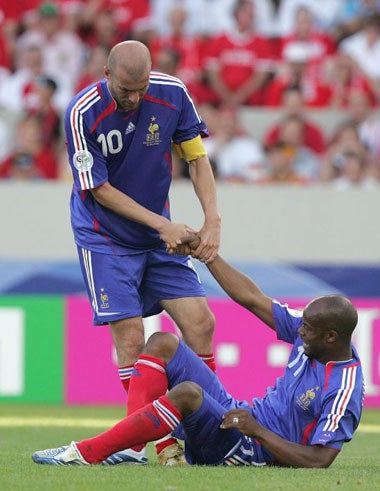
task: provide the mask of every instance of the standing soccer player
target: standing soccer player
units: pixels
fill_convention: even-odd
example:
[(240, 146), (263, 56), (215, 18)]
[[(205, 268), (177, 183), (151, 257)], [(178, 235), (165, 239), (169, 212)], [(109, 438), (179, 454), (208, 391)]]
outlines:
[[(204, 213), (204, 223), (199, 233), (202, 241), (196, 251), (197, 258), (207, 263), (216, 257), (220, 240), (220, 216), (218, 212), (214, 176), (201, 137), (207, 135), (207, 129), (197, 112), (186, 88), (180, 80), (174, 77), (151, 71), (151, 57), (146, 45), (136, 41), (125, 41), (114, 46), (109, 55), (104, 79), (84, 89), (70, 103), (65, 116), (69, 162), (73, 171), (74, 183), (71, 199), (71, 221), (82, 271), (94, 315), (94, 325), (109, 324), (117, 354), (120, 379), (127, 392), (134, 364), (144, 345), (143, 317), (156, 314), (164, 309), (178, 325), (184, 340), (211, 368), (215, 369), (212, 344), (214, 317), (208, 306), (203, 288), (189, 258), (168, 254), (166, 249), (175, 249), (188, 229), (186, 224), (171, 223), (168, 193), (171, 182), (171, 153), (172, 143), (189, 165), (190, 176)], [(172, 437), (156, 444), (159, 461), (167, 466), (184, 462), (182, 449)], [(108, 463), (146, 463), (145, 450), (139, 448), (109, 457)], [(128, 398), (128, 409), (136, 404)]]

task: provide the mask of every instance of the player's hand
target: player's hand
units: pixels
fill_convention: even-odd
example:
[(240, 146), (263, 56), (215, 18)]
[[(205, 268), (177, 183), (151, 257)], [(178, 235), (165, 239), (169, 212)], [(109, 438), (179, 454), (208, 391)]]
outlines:
[(179, 224), (168, 221), (166, 225), (160, 231), (160, 237), (166, 244), (167, 251), (171, 254), (176, 253), (178, 248), (182, 243), (181, 239), (186, 236), (187, 232), (194, 232), (194, 230), (184, 224)]
[(192, 254), (192, 256), (205, 263), (209, 263), (213, 261), (216, 257), (218, 253), (220, 244), (220, 236), (221, 230), (220, 217), (216, 220), (210, 221), (206, 221), (204, 225), (197, 235), (200, 237), (200, 243), (196, 250)]
[(235, 428), (239, 430), (246, 435), (254, 437), (259, 426), (259, 424), (254, 417), (250, 411), (242, 409), (234, 409), (229, 411), (223, 415), (223, 420), (220, 426), (221, 429), (226, 429)]
[(200, 243), (200, 238), (195, 231), (189, 230), (186, 235), (181, 238), (181, 244), (176, 247), (175, 251), (169, 251), (170, 253), (174, 253), (187, 256), (188, 255), (192, 255), (195, 250), (196, 250)]

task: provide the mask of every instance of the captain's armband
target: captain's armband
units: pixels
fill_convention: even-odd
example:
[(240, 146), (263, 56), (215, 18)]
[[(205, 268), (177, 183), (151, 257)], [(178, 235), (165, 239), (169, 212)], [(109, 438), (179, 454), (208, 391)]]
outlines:
[(195, 160), (199, 158), (207, 155), (207, 152), (200, 135), (190, 140), (183, 142), (179, 144), (173, 144), (179, 157), (182, 158), (188, 162)]

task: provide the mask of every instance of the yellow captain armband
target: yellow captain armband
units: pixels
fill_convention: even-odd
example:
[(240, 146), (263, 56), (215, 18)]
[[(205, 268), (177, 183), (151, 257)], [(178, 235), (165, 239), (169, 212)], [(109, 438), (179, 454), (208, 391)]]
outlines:
[(179, 144), (173, 144), (176, 150), (179, 157), (184, 159), (188, 162), (195, 160), (208, 154), (207, 152), (200, 135), (190, 140), (183, 142)]

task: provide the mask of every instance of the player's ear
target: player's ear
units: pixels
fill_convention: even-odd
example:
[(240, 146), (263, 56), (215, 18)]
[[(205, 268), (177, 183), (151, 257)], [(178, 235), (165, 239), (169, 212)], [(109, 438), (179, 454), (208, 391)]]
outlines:
[(332, 329), (327, 331), (325, 337), (328, 343), (333, 343), (337, 341), (339, 336), (337, 331), (336, 331)]

